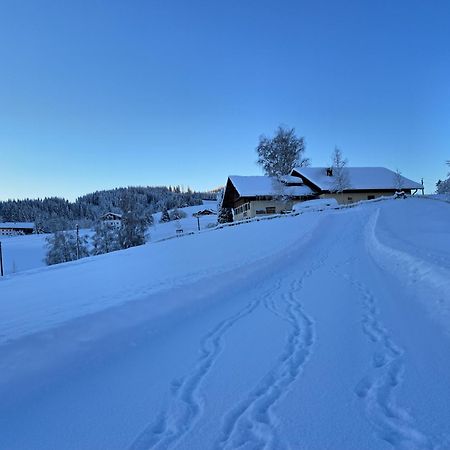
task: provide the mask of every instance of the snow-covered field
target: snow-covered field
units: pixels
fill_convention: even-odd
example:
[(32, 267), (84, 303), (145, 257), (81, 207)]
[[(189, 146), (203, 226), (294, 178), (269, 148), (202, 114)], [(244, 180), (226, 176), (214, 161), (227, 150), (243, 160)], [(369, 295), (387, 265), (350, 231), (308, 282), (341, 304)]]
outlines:
[(36, 268), (45, 266), (45, 255), (46, 235), (42, 234), (38, 235), (11, 236), (2, 236), (1, 239), (3, 251), (4, 269), (5, 274), (11, 274)]
[[(1, 236), (4, 260), (4, 270), (5, 274), (12, 274), (45, 266), (46, 246), (46, 238), (48, 235), (40, 234), (42, 235), (30, 235), (9, 237), (5, 236)], [(200, 210), (207, 209), (216, 210), (216, 201), (204, 201), (203, 205), (180, 208), (186, 215), (187, 217), (173, 222), (159, 224), (161, 213), (154, 214), (154, 225), (149, 228), (149, 241), (153, 242), (170, 237), (175, 236), (178, 228), (182, 229), (184, 233), (188, 233), (198, 230), (198, 223), (196, 218), (191, 215)], [(199, 217), (201, 231), (209, 226), (216, 224), (217, 220), (216, 214), (215, 215)], [(90, 236), (94, 233), (90, 230), (81, 230), (81, 235)]]
[(202, 205), (192, 206), (178, 209), (186, 214), (186, 216), (178, 221), (173, 221), (166, 223), (160, 223), (161, 213), (157, 213), (153, 215), (154, 221), (154, 225), (149, 228), (150, 238), (151, 243), (163, 239), (172, 237), (177, 235), (176, 230), (181, 229), (185, 233), (193, 232), (198, 230), (198, 225), (200, 225), (200, 231), (217, 224), (217, 217), (215, 214), (206, 216), (199, 217), (199, 224), (197, 218), (192, 215), (201, 210), (209, 209), (216, 212), (217, 206), (217, 201), (212, 201), (204, 200)]
[(71, 263), (11, 275), (0, 281), (0, 449), (257, 449), (450, 449), (450, 227), (450, 205), (444, 202), (412, 198), (405, 200), (388, 200), (337, 211), (312, 212), (200, 233)]

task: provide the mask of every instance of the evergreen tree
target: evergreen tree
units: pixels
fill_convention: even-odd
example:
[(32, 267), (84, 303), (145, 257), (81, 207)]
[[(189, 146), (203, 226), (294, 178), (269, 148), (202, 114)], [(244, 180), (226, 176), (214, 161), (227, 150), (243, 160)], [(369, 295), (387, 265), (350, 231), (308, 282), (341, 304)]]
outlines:
[(147, 223), (142, 208), (131, 193), (125, 193), (121, 200), (121, 206), (123, 211), (122, 218), (122, 225), (119, 231), (119, 243), (121, 248), (124, 249), (144, 244), (146, 240), (146, 235)]
[(226, 223), (233, 222), (233, 216), (232, 209), (230, 208), (226, 208), (222, 207), (219, 209), (218, 216), (218, 223)]
[[(436, 187), (436, 193), (441, 194), (450, 194), (450, 171), (447, 175), (448, 178), (445, 180), (444, 181), (440, 180), (437, 182)], [(449, 165), (450, 167), (450, 161), (447, 161), (447, 165)]]
[(219, 224), (224, 223), (228, 223), (233, 221), (233, 214), (231, 208), (227, 208), (223, 207), (224, 188), (217, 192), (217, 212), (218, 222)]
[(35, 222), (40, 230), (44, 232), (50, 232), (73, 229), (76, 223), (83, 227), (91, 227), (97, 222), (98, 218), (106, 212), (121, 213), (120, 200), (125, 193), (129, 193), (133, 195), (137, 204), (142, 208), (145, 216), (149, 218), (153, 213), (161, 211), (164, 205), (169, 209), (177, 207), (202, 204), (202, 194), (193, 192), (187, 193), (182, 193), (180, 188), (171, 190), (166, 187), (128, 187), (96, 192), (79, 197), (75, 202), (69, 202), (64, 199), (55, 197), (31, 200), (32, 199), (0, 201), (0, 216), (2, 221), (21, 222)]
[(169, 212), (167, 208), (168, 207), (164, 207), (162, 211), (161, 220), (160, 218), (160, 223), (166, 223), (170, 221), (171, 220), (170, 217)]

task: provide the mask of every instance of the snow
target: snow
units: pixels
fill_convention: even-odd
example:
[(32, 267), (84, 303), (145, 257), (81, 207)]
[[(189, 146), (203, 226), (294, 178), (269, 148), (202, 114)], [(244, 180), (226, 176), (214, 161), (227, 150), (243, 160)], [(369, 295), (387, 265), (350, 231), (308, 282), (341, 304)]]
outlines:
[[(0, 240), (2, 243), (5, 274), (12, 274), (36, 268), (45, 267), (46, 245), (46, 238), (50, 235), (46, 234), (34, 235), (8, 236), (0, 236)], [(198, 225), (197, 218), (191, 216), (198, 211), (206, 209), (216, 210), (216, 201), (204, 201), (202, 205), (179, 208), (179, 210), (185, 212), (187, 217), (179, 220), (163, 224), (158, 223), (162, 213), (154, 213), (154, 226), (149, 228), (148, 233), (150, 241), (154, 242), (175, 236), (178, 228), (182, 229), (184, 233), (190, 233), (198, 230)], [(200, 227), (202, 230), (215, 225), (217, 222), (217, 215), (199, 217)], [(79, 235), (89, 237), (93, 235), (93, 230), (81, 229)]]
[(35, 226), (35, 224), (31, 222), (0, 222), (0, 228), (34, 228)]
[[(275, 178), (266, 176), (238, 176), (234, 175), (229, 177), (229, 178), (241, 197), (266, 196), (281, 195), (279, 194), (290, 196), (305, 196), (312, 195), (313, 191), (307, 186), (287, 186), (279, 181)], [(297, 183), (302, 181), (297, 176)]]
[[(349, 189), (358, 190), (371, 190), (382, 189), (396, 190), (398, 187), (396, 179), (396, 173), (384, 167), (345, 167), (349, 180)], [(333, 188), (335, 181), (335, 177), (326, 175), (327, 167), (300, 167), (292, 170), (303, 176), (320, 189), (324, 191), (328, 191)], [(401, 176), (402, 183), (402, 189), (423, 189), (422, 185), (407, 178)]]
[(308, 449), (450, 449), (450, 376), (448, 303), (450, 298), (450, 206), (445, 202), (410, 198), (365, 203), (354, 207), (274, 218), (198, 233), (106, 255), (8, 276), (0, 281), (1, 350), (0, 371), (0, 449), (97, 449), (303, 448)]
[[(8, 236), (0, 236), (0, 240), (2, 243), (4, 267), (4, 273), (7, 275), (25, 271), (46, 266), (45, 260), (46, 254), (46, 239), (50, 234), (29, 234), (31, 235)], [(92, 230), (82, 229), (79, 235), (88, 237), (92, 235)]]
[(311, 211), (318, 210), (322, 210), (328, 208), (336, 208), (339, 206), (337, 200), (333, 198), (323, 198), (321, 199), (317, 199), (306, 201), (301, 202), (294, 204), (293, 209), (294, 212), (301, 212), (306, 210)]
[(2, 243), (4, 270), (5, 274), (11, 274), (22, 271), (45, 266), (45, 241), (46, 235), (38, 234), (31, 235), (11, 236), (12, 237), (1, 236), (0, 240)]
[[(157, 213), (153, 215), (154, 221), (154, 225), (149, 228), (149, 233), (151, 242), (156, 242), (165, 239), (173, 237), (177, 235), (177, 230), (181, 229), (185, 234), (198, 231), (198, 223), (197, 218), (192, 215), (206, 209), (210, 209), (216, 212), (217, 206), (216, 201), (212, 201), (204, 200), (202, 205), (197, 205), (178, 209), (186, 214), (185, 218), (164, 223), (160, 223), (161, 216), (161, 212)], [(203, 230), (211, 227), (217, 225), (217, 215), (213, 215), (199, 216), (200, 229)]]

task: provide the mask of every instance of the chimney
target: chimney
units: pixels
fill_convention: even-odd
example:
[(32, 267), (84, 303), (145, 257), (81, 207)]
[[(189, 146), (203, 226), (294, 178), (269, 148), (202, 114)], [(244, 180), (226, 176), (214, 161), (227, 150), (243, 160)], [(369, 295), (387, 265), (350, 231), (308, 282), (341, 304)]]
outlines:
[(333, 170), (330, 166), (330, 168), (327, 168), (326, 171), (326, 175), (331, 177), (332, 175), (333, 177)]

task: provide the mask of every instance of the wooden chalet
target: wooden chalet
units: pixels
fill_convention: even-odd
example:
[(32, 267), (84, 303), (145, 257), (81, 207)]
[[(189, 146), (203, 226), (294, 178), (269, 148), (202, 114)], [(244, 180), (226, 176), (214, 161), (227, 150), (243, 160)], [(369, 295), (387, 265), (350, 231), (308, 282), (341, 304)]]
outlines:
[(322, 198), (333, 197), (340, 203), (351, 203), (363, 200), (369, 200), (384, 196), (392, 196), (398, 191), (402, 191), (406, 194), (413, 195), (420, 191), (423, 193), (424, 186), (403, 176), (398, 176), (395, 172), (383, 167), (347, 167), (343, 169), (345, 171), (347, 180), (346, 186), (341, 192), (337, 184), (336, 175), (331, 167), (301, 167), (292, 170), (291, 175), (295, 177), (299, 177), (305, 185), (315, 192)]
[(104, 214), (100, 217), (100, 221), (109, 226), (115, 228), (120, 228), (122, 225), (122, 215), (116, 213), (110, 212)]
[(317, 197), (311, 188), (305, 185), (300, 177), (286, 176), (281, 179), (265, 176), (229, 176), (225, 188), (222, 206), (233, 210), (233, 216), (234, 220), (241, 220), (245, 218), (250, 218), (262, 215), (278, 214), (291, 209), (294, 203), (308, 199), (316, 198)]

